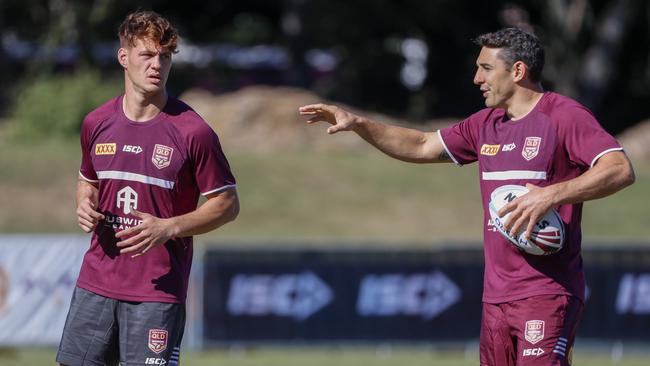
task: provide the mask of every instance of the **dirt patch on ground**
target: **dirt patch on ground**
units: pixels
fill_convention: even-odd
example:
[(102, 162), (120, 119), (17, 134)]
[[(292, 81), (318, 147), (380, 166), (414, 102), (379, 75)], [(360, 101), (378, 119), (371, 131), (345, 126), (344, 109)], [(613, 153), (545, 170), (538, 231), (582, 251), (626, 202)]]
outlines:
[[(339, 133), (335, 138), (328, 136), (325, 130), (329, 126), (325, 123), (310, 126), (305, 123), (306, 118), (299, 116), (298, 109), (302, 105), (314, 103), (331, 103), (308, 91), (293, 88), (253, 86), (232, 93), (217, 95), (198, 89), (191, 89), (179, 97), (197, 111), (213, 128), (219, 135), (224, 145), (229, 149), (260, 151), (271, 151), (309, 147), (317, 149), (347, 148), (351, 149), (366, 148), (367, 144), (354, 133)], [(339, 104), (346, 109), (385, 123), (401, 125), (408, 125), (405, 121)], [(442, 125), (448, 125), (451, 121), (436, 121), (423, 125), (414, 126), (419, 129), (430, 130)]]
[[(202, 89), (191, 89), (179, 97), (191, 106), (216, 130), (227, 149), (268, 152), (304, 148), (323, 150), (344, 148), (349, 149), (367, 148), (367, 144), (354, 133), (340, 133), (334, 137), (328, 136), (325, 130), (329, 126), (324, 123), (319, 125), (310, 126), (305, 123), (306, 118), (299, 116), (297, 110), (302, 105), (314, 103), (335, 103), (321, 98), (311, 92), (299, 88), (254, 86), (230, 93), (215, 95)], [(634, 161), (650, 161), (650, 119), (632, 127), (617, 137), (629, 155)], [(451, 119), (431, 120), (424, 124), (414, 125), (406, 121), (344, 105), (338, 103), (341, 107), (384, 123), (399, 125), (427, 131), (432, 131), (450, 125), (459, 120)]]

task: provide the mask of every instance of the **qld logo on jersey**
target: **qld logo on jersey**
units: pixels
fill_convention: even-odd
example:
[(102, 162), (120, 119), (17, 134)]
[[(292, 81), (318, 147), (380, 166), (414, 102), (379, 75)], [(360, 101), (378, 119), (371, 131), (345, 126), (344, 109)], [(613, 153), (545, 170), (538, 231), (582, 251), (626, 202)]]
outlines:
[(545, 322), (542, 320), (530, 320), (525, 322), (525, 338), (528, 342), (532, 344), (536, 344), (544, 338), (544, 328)]
[(148, 348), (155, 353), (158, 354), (165, 350), (167, 348), (168, 338), (168, 331), (161, 329), (150, 329), (149, 331), (148, 344)]
[(522, 151), (522, 155), (525, 159), (529, 161), (534, 158), (538, 155), (541, 142), (541, 137), (526, 137), (524, 144), (523, 150)]
[(158, 169), (162, 169), (170, 165), (171, 161), (171, 157), (173, 152), (173, 148), (159, 144), (155, 144), (154, 151), (152, 157), (152, 162)]

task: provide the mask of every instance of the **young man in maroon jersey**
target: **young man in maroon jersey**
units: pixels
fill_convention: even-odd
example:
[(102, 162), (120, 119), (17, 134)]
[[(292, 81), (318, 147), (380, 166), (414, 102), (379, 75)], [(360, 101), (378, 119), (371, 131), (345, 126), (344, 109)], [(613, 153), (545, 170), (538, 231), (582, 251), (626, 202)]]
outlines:
[[(582, 202), (607, 196), (633, 183), (634, 173), (629, 161), (614, 138), (604, 131), (590, 112), (576, 101), (552, 92), (545, 92), (540, 83), (544, 60), (543, 47), (536, 37), (517, 29), (510, 28), (479, 36), (475, 42), (481, 46), (474, 82), (484, 95), (486, 108), (455, 125), (432, 133), (381, 124), (332, 105), (315, 104), (301, 107), (298, 112), (309, 117), (308, 123), (325, 121), (331, 124), (326, 132), (352, 131), (389, 156), (409, 162), (426, 163), (452, 162), (458, 165), (479, 161), (480, 182), (484, 212), (484, 240), (485, 264), (482, 323), (480, 338), (480, 365), (570, 365), (570, 354), (584, 302), (585, 286), (581, 255), (581, 232), (580, 225)], [(509, 184), (526, 186), (530, 191), (507, 205), (498, 213), (500, 217), (512, 212), (504, 227), (512, 234), (524, 229), (529, 239), (534, 223), (553, 208), (557, 209), (564, 223), (566, 231), (563, 249), (554, 255), (536, 256), (521, 252), (496, 230), (490, 219), (488, 206), (491, 193), (497, 188)]]
[[(128, 15), (119, 28), (120, 48), (116, 56), (124, 71), (125, 94), (114, 98), (87, 115), (81, 128), (82, 159), (77, 190), (77, 208), (78, 224), (85, 232), (92, 233), (91, 245), (84, 258), (57, 356), (57, 362), (66, 365), (166, 364), (177, 365), (185, 321), (185, 302), (192, 258), (192, 235), (208, 232), (235, 219), (239, 210), (235, 181), (216, 135), (203, 119), (184, 103), (168, 95), (165, 88), (178, 38), (176, 31), (166, 19), (151, 11), (139, 11)], [(197, 209), (199, 195), (208, 199)]]

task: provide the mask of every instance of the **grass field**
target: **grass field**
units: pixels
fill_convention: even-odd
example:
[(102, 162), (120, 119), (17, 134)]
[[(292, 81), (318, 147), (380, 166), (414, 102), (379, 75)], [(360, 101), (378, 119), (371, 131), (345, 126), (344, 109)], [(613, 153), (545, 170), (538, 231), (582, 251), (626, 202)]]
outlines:
[[(449, 241), (481, 241), (482, 213), (475, 165), (461, 168), (450, 165), (420, 165), (397, 162), (369, 148), (349, 151), (279, 151), (271, 153), (253, 152), (232, 149), (228, 155), (237, 178), (242, 210), (237, 221), (199, 239), (220, 243), (234, 240), (255, 241), (272, 241), (276, 243), (316, 243), (324, 241), (357, 241), (365, 243), (405, 243), (422, 246)], [(79, 161), (78, 147), (76, 141), (21, 144), (3, 141), (0, 146), (0, 200), (6, 209), (0, 210), (0, 232), (77, 232), (74, 214), (74, 190)], [(647, 241), (650, 236), (650, 226), (647, 221), (650, 198), (650, 163), (636, 164), (637, 183), (612, 197), (586, 203), (583, 221), (584, 235), (588, 244), (612, 241)]]
[[(397, 162), (370, 149), (339, 151), (296, 150), (265, 153), (232, 149), (227, 152), (237, 178), (242, 210), (238, 220), (210, 234), (200, 237), (200, 241), (230, 244), (234, 241), (242, 243), (270, 242), (275, 245), (296, 244), (342, 243), (429, 246), (448, 241), (481, 241), (482, 217), (475, 166), (460, 168), (449, 165), (416, 165)], [(29, 232), (78, 232), (74, 215), (74, 190), (79, 160), (77, 143), (52, 141), (26, 145), (0, 140), (0, 233)], [(259, 347), (209, 350), (204, 352), (185, 351), (182, 356), (183, 365), (282, 366), (303, 365), (318, 366), (417, 365), (478, 365), (477, 351), (441, 351), (425, 347)], [(650, 225), (646, 225), (650, 203), (650, 163), (636, 163), (637, 181), (635, 185), (612, 197), (586, 204), (583, 222), (586, 246), (609, 242), (634, 241), (650, 246)], [(606, 349), (592, 351), (579, 349), (574, 356), (575, 366), (648, 366), (648, 355), (625, 355), (613, 359), (610, 351)], [(54, 365), (55, 350), (48, 348), (24, 348), (20, 349), (0, 349), (0, 366)]]
[[(267, 347), (248, 349), (226, 349), (201, 352), (182, 352), (181, 357), (181, 365), (186, 366), (213, 365), (244, 366), (366, 366), (370, 365), (385, 366), (472, 366), (478, 365), (478, 354), (474, 351), (467, 352), (459, 351), (442, 351), (427, 347), (383, 347), (364, 347), (360, 348), (348, 347)], [(31, 348), (12, 350), (0, 350), (0, 366), (32, 366), (55, 365), (54, 358), (57, 350), (48, 348)], [(648, 366), (648, 355), (638, 355), (612, 359), (611, 355), (606, 353), (594, 353), (575, 352), (573, 359), (573, 366)]]

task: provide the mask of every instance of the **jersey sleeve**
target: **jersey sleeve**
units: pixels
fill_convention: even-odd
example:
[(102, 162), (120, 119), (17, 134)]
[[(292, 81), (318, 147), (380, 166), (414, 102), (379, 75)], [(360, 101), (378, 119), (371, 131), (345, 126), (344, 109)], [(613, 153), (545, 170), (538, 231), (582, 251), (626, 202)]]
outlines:
[(479, 127), (478, 113), (454, 125), (446, 128), (440, 129), (438, 133), (445, 149), (455, 163), (459, 165), (462, 165), (474, 162), (478, 159), (478, 148), (477, 150)]
[(80, 176), (85, 180), (94, 183), (99, 181), (92, 162), (92, 133), (93, 129), (88, 117), (87, 116), (82, 124), (80, 135), (81, 155), (81, 163), (79, 171)]
[(221, 191), (228, 188), (236, 186), (235, 179), (231, 171), (229, 164), (220, 144), (218, 137), (214, 131), (206, 124), (193, 136), (189, 151), (194, 164), (194, 176), (200, 192), (203, 196), (213, 193)]
[(600, 157), (609, 152), (622, 150), (622, 148), (615, 138), (604, 130), (593, 115), (586, 108), (577, 106), (570, 109), (565, 110), (559, 125), (559, 136), (563, 141), (570, 160), (575, 164), (586, 167), (592, 167)]

